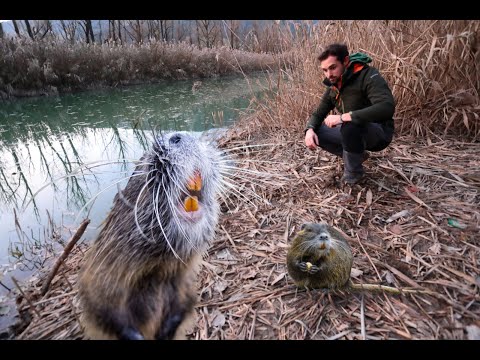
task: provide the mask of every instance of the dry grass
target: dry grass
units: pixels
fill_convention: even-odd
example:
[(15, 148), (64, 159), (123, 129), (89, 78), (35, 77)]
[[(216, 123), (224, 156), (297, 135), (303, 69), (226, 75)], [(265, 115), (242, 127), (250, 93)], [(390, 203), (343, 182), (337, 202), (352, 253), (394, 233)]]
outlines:
[[(199, 295), (196, 326), (190, 335), (194, 339), (458, 339), (477, 338), (480, 330), (480, 240), (478, 236), (480, 228), (480, 164), (478, 142), (473, 141), (479, 136), (477, 52), (475, 45), (479, 22), (455, 21), (434, 22), (410, 21), (347, 21), (312, 28), (311, 36), (297, 41), (299, 48), (276, 59), (286, 70), (271, 78), (275, 94), (265, 103), (258, 103), (258, 112), (244, 119), (223, 139), (222, 147), (230, 148), (267, 143), (275, 143), (261, 151), (246, 150), (238, 156), (251, 160), (240, 165), (272, 173), (272, 182), (263, 187), (254, 185), (251, 179), (237, 179), (242, 190), (253, 187), (260, 200), (245, 193), (250, 202), (233, 199), (223, 204), (224, 210), (215, 240), (209, 251), (198, 281)], [(365, 165), (368, 179), (364, 186), (341, 188), (336, 185), (342, 169), (342, 162), (321, 151), (310, 152), (304, 147), (302, 130), (308, 116), (317, 104), (322, 92), (321, 77), (315, 58), (323, 45), (346, 38), (350, 48), (367, 52), (375, 58), (373, 65), (379, 67), (393, 87), (397, 102), (396, 123), (400, 133), (389, 147), (380, 153), (373, 153)], [(423, 287), (435, 292), (435, 296), (424, 294), (390, 295), (326, 293), (318, 290), (306, 292), (296, 289), (286, 271), (286, 255), (292, 236), (300, 224), (310, 221), (326, 222), (341, 229), (350, 236), (354, 259), (353, 281), (364, 283), (379, 283), (399, 287)], [(83, 257), (81, 248), (76, 248), (63, 270), (52, 282), (52, 287), (43, 299), (38, 297), (41, 280), (36, 281), (26, 290), (40, 315), (32, 314), (33, 322), (17, 337), (23, 339), (58, 338), (83, 338), (76, 318), (74, 300), (76, 275)], [(28, 302), (22, 301), (19, 308), (29, 308)], [(276, 174), (289, 178), (285, 184)], [(285, 34), (285, 48), (291, 39)], [(307, 32), (302, 26), (297, 33)]]
[(431, 130), (437, 133), (452, 134), (478, 139), (480, 132), (479, 102), (480, 79), (480, 21), (454, 20), (423, 21), (405, 20), (386, 21), (340, 20), (315, 25), (307, 22), (295, 25), (295, 40), (288, 31), (284, 33), (283, 39), (285, 52), (276, 59), (286, 70), (281, 72), (282, 77), (272, 78), (272, 82), (281, 84), (274, 103), (264, 105), (265, 114), (258, 116), (265, 126), (278, 128), (293, 127), (301, 128), (306, 124), (306, 119), (316, 107), (325, 87), (321, 82), (323, 76), (316, 58), (325, 46), (334, 42), (345, 42), (351, 52), (361, 51), (370, 55), (374, 59), (371, 65), (379, 69), (391, 86), (397, 105), (395, 116), (398, 132), (419, 136), (426, 136)]
[[(373, 154), (365, 166), (369, 179), (364, 187), (339, 188), (330, 180), (333, 175), (340, 176), (341, 162), (321, 151), (313, 152), (306, 150), (301, 137), (282, 132), (263, 134), (261, 142), (278, 144), (260, 151), (242, 154), (251, 162), (244, 162), (242, 166), (272, 172), (272, 182), (265, 187), (255, 186), (255, 192), (262, 200), (249, 197), (250, 202), (236, 200), (226, 201), (215, 241), (209, 251), (198, 281), (199, 295), (196, 326), (190, 335), (194, 339), (465, 339), (480, 328), (479, 260), (480, 256), (480, 212), (478, 208), (480, 183), (478, 144), (460, 142), (450, 138), (419, 141), (409, 137), (398, 138), (387, 150)], [(422, 287), (435, 292), (437, 296), (422, 294), (390, 295), (327, 293), (316, 290), (307, 292), (296, 289), (286, 271), (286, 254), (293, 235), (302, 222), (321, 221), (337, 226), (350, 236), (354, 259), (353, 280), (358, 283), (377, 283), (399, 287)], [(31, 312), (33, 322), (16, 338), (23, 339), (49, 339), (82, 338), (74, 303), (76, 276), (83, 259), (83, 250), (77, 247), (54, 280), (48, 293), (42, 299), (39, 295), (43, 277), (33, 283), (27, 291), (41, 317)], [(249, 134), (248, 128), (240, 128), (237, 133), (226, 138), (222, 146), (230, 148), (260, 142)], [(238, 178), (237, 184), (245, 189), (252, 185), (252, 180)], [(455, 219), (461, 228), (449, 226), (449, 219)], [(290, 179), (287, 183), (278, 180), (277, 173)], [(30, 306), (24, 299), (19, 307), (25, 309)]]

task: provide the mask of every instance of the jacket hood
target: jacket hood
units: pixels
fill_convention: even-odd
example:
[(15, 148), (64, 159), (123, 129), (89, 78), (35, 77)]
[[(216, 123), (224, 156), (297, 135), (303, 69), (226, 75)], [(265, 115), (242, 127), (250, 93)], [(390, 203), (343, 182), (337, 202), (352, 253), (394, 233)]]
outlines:
[(349, 56), (350, 62), (351, 63), (358, 63), (367, 64), (373, 61), (372, 60), (367, 54), (361, 52), (358, 52), (354, 53)]

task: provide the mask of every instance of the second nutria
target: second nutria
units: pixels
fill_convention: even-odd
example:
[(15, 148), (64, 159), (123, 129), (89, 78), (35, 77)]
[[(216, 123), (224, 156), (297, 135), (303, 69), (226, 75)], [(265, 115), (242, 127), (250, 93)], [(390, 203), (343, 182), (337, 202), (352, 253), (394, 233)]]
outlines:
[(87, 337), (98, 339), (170, 339), (184, 337), (188, 319), (193, 313), (196, 300), (195, 280), (201, 258), (213, 236), (218, 219), (219, 207), (217, 196), (222, 187), (222, 153), (213, 146), (188, 133), (176, 132), (156, 136), (151, 150), (146, 152), (136, 167), (125, 188), (114, 197), (113, 206), (87, 256), (79, 277), (79, 289), (78, 298), (82, 313), (80, 319)]
[(301, 226), (300, 231), (296, 234), (290, 247), (287, 253), (287, 270), (297, 286), (300, 287), (335, 290), (348, 290), (359, 291), (363, 290), (374, 291), (386, 291), (395, 294), (399, 294), (403, 292), (416, 293), (430, 293), (426, 290), (404, 289), (399, 289), (392, 287), (375, 284), (356, 284), (352, 283), (350, 276), (353, 260), (353, 255), (350, 247), (344, 236), (337, 230), (328, 224), (320, 223), (306, 223)]
[(337, 289), (343, 288), (348, 284), (350, 277), (350, 273), (353, 261), (353, 256), (349, 245), (340, 233), (332, 227), (326, 224), (308, 223), (302, 225), (300, 231), (297, 233), (287, 254), (287, 266), (288, 272), (298, 287)]

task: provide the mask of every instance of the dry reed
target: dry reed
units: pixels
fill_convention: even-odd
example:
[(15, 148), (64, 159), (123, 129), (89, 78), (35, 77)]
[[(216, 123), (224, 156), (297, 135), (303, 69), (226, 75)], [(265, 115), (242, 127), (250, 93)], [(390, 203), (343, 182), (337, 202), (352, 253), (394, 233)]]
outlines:
[(5, 98), (59, 93), (105, 86), (112, 86), (154, 82), (165, 79), (201, 78), (268, 69), (273, 63), (272, 55), (261, 53), (254, 53), (222, 47), (214, 49), (201, 48), (184, 43), (171, 44), (158, 41), (152, 41), (142, 44), (118, 45), (114, 43), (94, 44), (61, 42), (51, 39), (39, 41), (16, 39), (0, 39), (0, 99)]
[[(342, 21), (310, 27), (308, 23), (298, 27), (297, 49), (276, 59), (286, 69), (271, 77), (271, 89), (276, 88), (273, 97), (258, 103), (258, 111), (238, 123), (223, 139), (221, 147), (232, 148), (269, 143), (276, 145), (254, 152), (245, 148), (243, 166), (272, 173), (273, 181), (263, 187), (253, 185), (250, 179), (236, 179), (240, 189), (253, 189), (260, 199), (249, 197), (250, 202), (231, 199), (222, 204), (223, 212), (216, 237), (200, 274), (196, 324), (189, 336), (194, 339), (478, 339), (480, 328), (479, 266), (480, 242), (478, 235), (480, 228), (480, 166), (478, 143), (453, 137), (450, 133), (475, 140), (478, 135), (478, 71), (475, 58), (479, 56), (472, 39), (478, 32), (478, 21), (436, 21)], [(351, 48), (369, 53), (393, 87), (398, 104), (396, 122), (399, 133), (388, 148), (372, 155), (366, 163), (367, 180), (364, 186), (342, 188), (335, 185), (342, 168), (341, 161), (321, 151), (308, 151), (303, 144), (303, 125), (321, 96), (320, 74), (315, 56), (326, 43), (345, 40)], [(292, 236), (302, 222), (321, 221), (338, 227), (350, 236), (354, 259), (353, 280), (358, 283), (379, 283), (399, 287), (424, 287), (437, 295), (411, 294), (399, 296), (332, 293), (296, 290), (286, 271), (286, 254)], [(39, 299), (40, 280), (25, 291), (41, 316), (36, 318), (17, 337), (23, 339), (83, 338), (74, 304), (76, 274), (82, 262), (82, 249), (78, 248), (67, 260), (61, 276), (57, 276), (45, 298)], [(28, 301), (21, 301), (20, 310), (29, 311)], [(274, 174), (289, 178), (288, 183), (280, 182)], [(288, 32), (283, 39), (286, 49), (291, 39)], [(302, 32), (311, 35), (299, 41)]]
[[(449, 138), (420, 141), (410, 137), (399, 137), (387, 150), (373, 154), (366, 164), (368, 179), (365, 186), (352, 189), (337, 187), (330, 182), (331, 176), (340, 175), (341, 161), (320, 151), (312, 152), (306, 149), (300, 136), (292, 138), (288, 132), (262, 136), (261, 142), (277, 144), (262, 151), (243, 153), (249, 161), (242, 166), (272, 173), (271, 184), (253, 187), (260, 199), (249, 197), (249, 202), (236, 200), (233, 196), (222, 204), (223, 212), (215, 240), (206, 257), (198, 282), (199, 295), (196, 326), (189, 335), (191, 339), (461, 339), (474, 338), (480, 322), (479, 275), (480, 243), (478, 237), (480, 226), (479, 197), (480, 182), (478, 146)], [(286, 270), (286, 254), (292, 237), (302, 222), (329, 222), (349, 235), (354, 256), (352, 276), (356, 283), (375, 283), (398, 287), (422, 287), (438, 294), (407, 294), (400, 296), (364, 294), (329, 293), (296, 289)], [(24, 290), (41, 316), (36, 316), (25, 299), (20, 304), (21, 311), (28, 312), (33, 319), (25, 330), (17, 335), (17, 339), (74, 339), (83, 337), (75, 304), (76, 277), (83, 260), (83, 248), (77, 247), (66, 261), (45, 297), (39, 297), (42, 277)], [(253, 139), (249, 128), (240, 127), (224, 139), (222, 146), (230, 148), (259, 143), (259, 139)], [(237, 183), (247, 197), (252, 180), (238, 178)], [(280, 178), (276, 174), (289, 178), (289, 182), (274, 180)]]
[(306, 22), (291, 24), (295, 31), (283, 33), (283, 48), (287, 50), (277, 57), (278, 64), (285, 70), (272, 77), (272, 82), (281, 85), (273, 102), (262, 105), (264, 111), (257, 119), (270, 129), (290, 127), (299, 130), (304, 126), (308, 117), (315, 108), (325, 88), (321, 83), (323, 76), (316, 58), (325, 46), (334, 42), (342, 42), (347, 44), (351, 52), (362, 51), (374, 58), (370, 65), (378, 68), (391, 86), (397, 105), (395, 116), (397, 131), (423, 137), (431, 132), (457, 135), (477, 140), (480, 133), (479, 100), (480, 78), (480, 49), (479, 42), (480, 20), (442, 20), (432, 21), (402, 20), (388, 21), (341, 20), (317, 23)]

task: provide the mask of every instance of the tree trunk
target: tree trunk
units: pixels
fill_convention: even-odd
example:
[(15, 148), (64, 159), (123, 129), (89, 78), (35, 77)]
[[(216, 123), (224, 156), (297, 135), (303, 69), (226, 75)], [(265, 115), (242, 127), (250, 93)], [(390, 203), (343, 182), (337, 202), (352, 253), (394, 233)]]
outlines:
[(18, 26), (18, 25), (15, 20), (12, 20), (14, 27), (15, 32), (19, 38), (21, 36), (20, 33)]
[(46, 20), (45, 26), (45, 30), (43, 34), (44, 35), (41, 35), (40, 39), (43, 39), (49, 32), (53, 34), (52, 27), (50, 20)]
[(77, 23), (74, 21), (69, 21), (67, 24), (64, 20), (60, 20), (61, 26), (63, 30), (64, 34), (64, 36), (62, 35), (63, 38), (68, 41), (72, 44), (75, 42), (76, 31)]
[(4, 36), (4, 32), (3, 27), (1, 22), (0, 25), (0, 38), (3, 38)]
[(80, 26), (81, 26), (85, 34), (86, 44), (90, 43), (90, 33), (89, 31), (87, 21), (89, 20), (83, 20), (83, 22), (80, 22)]
[(93, 30), (92, 22), (91, 20), (87, 20), (87, 27), (90, 34), (90, 36), (92, 43), (96, 41), (95, 40)]
[(136, 20), (137, 30), (137, 35), (136, 42), (140, 44), (142, 42), (143, 38), (142, 27), (140, 21), (141, 20)]
[(162, 20), (158, 21), (160, 22), (160, 32), (161, 40), (163, 41), (165, 40), (164, 27), (164, 21)]
[(115, 25), (115, 20), (109, 20), (109, 40), (113, 40), (114, 41), (116, 40)]
[(85, 34), (87, 44), (88, 43), (93, 42), (95, 41), (93, 31), (92, 21), (90, 20), (84, 20), (85, 23), (83, 27)]
[(101, 20), (98, 20), (99, 28), (99, 43), (102, 44), (102, 25)]
[(121, 30), (121, 22), (119, 19), (117, 24), (118, 26), (118, 38), (120, 43), (122, 43)]
[(128, 43), (127, 30), (126, 21), (125, 20), (122, 24), (123, 30), (123, 38), (126, 45)]
[(231, 20), (230, 23), (230, 46), (233, 50), (235, 48), (234, 43), (235, 38), (234, 37), (233, 20)]
[(199, 20), (195, 21), (196, 27), (197, 43), (199, 48), (201, 48), (201, 42), (200, 37), (201, 39), (200, 32), (199, 21), (197, 21)]
[(147, 20), (147, 39), (149, 40), (153, 38), (154, 38), (153, 28), (152, 24), (152, 20)]
[(27, 30), (29, 37), (33, 40), (34, 40), (34, 36), (32, 32), (32, 30), (30, 24), (28, 20), (24, 20)]

